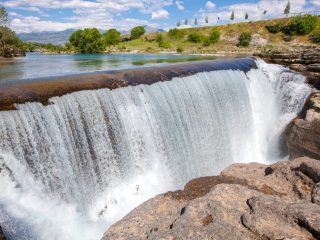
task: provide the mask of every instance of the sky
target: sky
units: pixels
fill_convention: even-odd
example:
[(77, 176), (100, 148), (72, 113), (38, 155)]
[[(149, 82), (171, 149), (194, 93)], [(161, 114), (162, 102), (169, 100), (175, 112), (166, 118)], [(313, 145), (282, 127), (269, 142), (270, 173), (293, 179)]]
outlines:
[[(0, 4), (6, 8), (9, 14), (10, 20), (10, 27), (18, 32), (60, 31), (71, 28), (75, 28), (96, 27), (104, 30), (112, 28), (116, 28), (120, 30), (128, 30), (135, 26), (142, 25), (146, 25), (167, 30), (175, 26), (178, 21), (182, 22), (182, 27), (186, 27), (184, 24), (184, 19), (188, 19), (187, 27), (193, 26), (195, 17), (198, 19), (198, 26), (206, 25), (204, 20), (207, 15), (209, 21), (208, 25), (226, 24), (231, 22), (230, 17), (232, 10), (235, 14), (235, 22), (245, 21), (244, 17), (247, 12), (249, 16), (248, 21), (253, 20), (267, 19), (279, 17), (284, 17), (283, 12), (288, 0), (213, 0), (209, 1), (205, 0), (0, 0)], [(291, 13), (306, 12), (313, 12), (320, 11), (320, 0), (291, 0)], [(267, 11), (265, 15), (262, 12)]]

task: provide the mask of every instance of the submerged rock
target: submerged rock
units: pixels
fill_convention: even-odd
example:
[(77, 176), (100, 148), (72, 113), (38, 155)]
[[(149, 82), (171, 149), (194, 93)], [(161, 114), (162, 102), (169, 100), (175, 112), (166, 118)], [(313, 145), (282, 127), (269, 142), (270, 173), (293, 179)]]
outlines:
[(318, 193), (316, 182), (320, 176), (320, 161), (304, 157), (290, 161), (276, 163), (269, 166), (256, 163), (231, 165), (218, 176), (214, 177), (206, 177), (193, 180), (186, 184), (184, 190), (159, 195), (147, 201), (135, 209), (120, 221), (113, 225), (103, 236), (103, 240), (110, 239), (247, 239), (320, 239), (320, 207), (316, 204)]
[(304, 109), (301, 114), (297, 118), (292, 121), (286, 130), (286, 137), (287, 145), (291, 160), (292, 159), (297, 157), (308, 156), (320, 160), (320, 93), (318, 92), (312, 94), (307, 101)]

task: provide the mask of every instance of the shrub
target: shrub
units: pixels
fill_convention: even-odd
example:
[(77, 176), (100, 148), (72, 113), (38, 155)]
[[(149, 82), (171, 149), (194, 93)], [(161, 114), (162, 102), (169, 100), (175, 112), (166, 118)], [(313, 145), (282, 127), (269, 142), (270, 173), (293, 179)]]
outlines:
[(159, 43), (159, 47), (167, 49), (172, 47), (171, 46), (170, 42), (166, 41), (162, 41), (160, 42)]
[(313, 35), (312, 33), (311, 40), (312, 42), (318, 44), (320, 44), (320, 31), (315, 32)]
[(180, 46), (176, 48), (178, 49), (176, 50), (179, 54), (180, 53), (184, 52), (184, 48)]
[(248, 47), (250, 44), (252, 38), (251, 33), (247, 32), (244, 32), (240, 35), (239, 40), (239, 46), (242, 47)]
[(185, 34), (183, 33), (185, 32), (176, 28), (172, 29), (170, 29), (168, 33), (169, 38), (174, 39), (179, 39), (183, 38)]
[(131, 39), (136, 39), (143, 35), (144, 33), (145, 35), (145, 28), (142, 26), (137, 26), (139, 27), (134, 27), (131, 31)]
[(209, 43), (213, 44), (218, 42), (220, 38), (220, 36), (221, 34), (219, 29), (215, 28), (211, 31), (211, 32), (208, 39), (209, 41)]
[(106, 43), (98, 29), (94, 28), (85, 28), (87, 29), (79, 30), (73, 32), (69, 39), (70, 43), (74, 46), (77, 51), (81, 53), (97, 53), (105, 51)]
[(303, 15), (305, 16), (300, 16), (294, 17), (288, 25), (283, 27), (282, 30), (285, 34), (290, 35), (305, 35), (310, 33), (315, 30), (318, 21), (316, 16), (308, 15)]
[(199, 43), (204, 39), (202, 38), (204, 38), (202, 34), (195, 32), (193, 33), (192, 33), (188, 35), (188, 39), (190, 42)]
[(162, 34), (160, 33), (158, 33), (156, 37), (156, 42), (160, 43), (161, 42), (165, 39), (164, 38)]
[(269, 32), (274, 34), (278, 33), (282, 31), (283, 25), (279, 24), (275, 24), (277, 25), (269, 25), (265, 27)]
[(151, 53), (156, 53), (156, 50), (155, 49), (151, 47), (147, 47), (146, 50), (146, 52)]

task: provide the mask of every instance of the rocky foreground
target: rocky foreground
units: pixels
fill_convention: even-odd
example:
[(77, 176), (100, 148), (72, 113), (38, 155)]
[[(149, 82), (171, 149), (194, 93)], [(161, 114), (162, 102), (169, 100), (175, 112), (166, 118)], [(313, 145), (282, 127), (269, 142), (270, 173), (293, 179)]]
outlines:
[(170, 192), (155, 197), (142, 204), (119, 222), (113, 225), (105, 234), (103, 239), (107, 240), (114, 239), (320, 239), (320, 161), (304, 157), (290, 161), (282, 162), (269, 166), (256, 163), (232, 165), (223, 171), (219, 176), (196, 179), (188, 183), (182, 191)]
[(147, 201), (135, 209), (120, 221), (113, 225), (103, 236), (103, 240), (122, 239), (230, 239), (299, 239), (303, 240), (320, 239), (320, 93), (314, 93), (309, 98), (304, 109), (299, 116), (290, 123), (285, 132), (286, 141), (290, 157), (295, 159), (270, 165), (254, 163), (246, 164), (235, 164), (228, 167), (218, 176), (200, 178), (191, 181), (185, 185), (184, 189), (159, 195)]

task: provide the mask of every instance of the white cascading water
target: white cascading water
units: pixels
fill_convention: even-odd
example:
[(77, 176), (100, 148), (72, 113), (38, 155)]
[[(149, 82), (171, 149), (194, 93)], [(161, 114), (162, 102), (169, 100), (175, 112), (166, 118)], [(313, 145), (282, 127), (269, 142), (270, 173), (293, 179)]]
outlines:
[(223, 168), (235, 162), (271, 162), (280, 159), (279, 142), (280, 136), (285, 126), (297, 113), (312, 90), (306, 85), (304, 77), (293, 73), (280, 66), (270, 65), (258, 60), (258, 69), (253, 69), (248, 72), (229, 70), (200, 73), (196, 75), (148, 85), (141, 85), (113, 90), (104, 89), (78, 92), (51, 99), (52, 105), (44, 106), (38, 103), (29, 103), (18, 106), (19, 110), (15, 111), (0, 112), (0, 224), (9, 239), (64, 240), (82, 239), (86, 240), (99, 239), (109, 226), (143, 201), (159, 193), (180, 188), (190, 179), (202, 176), (218, 174)]

